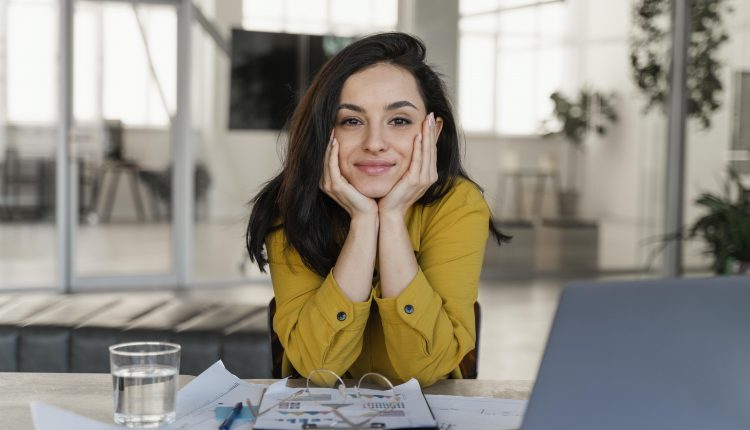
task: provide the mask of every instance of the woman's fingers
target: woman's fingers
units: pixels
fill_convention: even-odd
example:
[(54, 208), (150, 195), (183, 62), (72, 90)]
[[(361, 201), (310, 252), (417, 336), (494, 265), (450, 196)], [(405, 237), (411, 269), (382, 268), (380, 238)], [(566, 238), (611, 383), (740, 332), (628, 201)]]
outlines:
[(429, 183), (431, 169), (433, 163), (432, 152), (432, 148), (434, 145), (434, 114), (430, 113), (427, 117), (427, 131), (426, 135), (430, 137), (423, 143), (423, 150), (424, 158), (421, 178), (423, 183)]
[(436, 140), (437, 138), (434, 114), (430, 113), (426, 118), (423, 124), (423, 135), (428, 137), (423, 139), (422, 150), (422, 160), (420, 172), (420, 182), (424, 187), (426, 189), (435, 182), (437, 178), (436, 157)]
[(330, 168), (331, 176), (333, 181), (339, 181), (343, 180), (340, 170), (339, 163), (339, 147), (338, 142), (334, 136), (331, 145), (330, 164)]
[(337, 154), (334, 150), (334, 137), (332, 132), (324, 155), (323, 174), (321, 181), (320, 188), (335, 201), (339, 204), (343, 206), (341, 199), (334, 193), (334, 180), (335, 176), (333, 160), (338, 158)]
[(436, 120), (433, 113), (432, 124), (432, 142), (430, 146), (431, 157), (430, 168), (430, 184), (436, 182), (438, 178), (437, 169), (437, 146), (439, 134), (439, 130), (437, 126)]
[(321, 178), (320, 187), (323, 191), (327, 191), (327, 186), (330, 185), (330, 173), (329, 162), (331, 150), (333, 139), (333, 134), (332, 132), (328, 142), (324, 153), (323, 168), (323, 174)]
[(419, 181), (421, 178), (421, 174), (423, 161), (423, 145), (424, 135), (425, 134), (421, 133), (416, 136), (413, 150), (412, 154), (412, 158), (407, 174), (411, 179), (413, 181)]

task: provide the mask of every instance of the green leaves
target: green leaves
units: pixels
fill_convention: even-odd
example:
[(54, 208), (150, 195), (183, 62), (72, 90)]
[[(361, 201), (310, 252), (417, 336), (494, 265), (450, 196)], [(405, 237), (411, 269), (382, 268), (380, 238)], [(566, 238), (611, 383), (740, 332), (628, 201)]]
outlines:
[(688, 229), (688, 238), (699, 238), (705, 241), (707, 245), (705, 253), (713, 256), (714, 260), (712, 265), (713, 269), (717, 274), (724, 273), (732, 261), (750, 261), (750, 191), (743, 185), (740, 177), (734, 170), (730, 170), (729, 179), (725, 182), (722, 196), (703, 192), (694, 202), (705, 210), (705, 214), (701, 217)]
[[(587, 133), (591, 130), (603, 136), (606, 132), (608, 123), (617, 121), (618, 117), (613, 105), (614, 95), (606, 95), (602, 93), (584, 88), (580, 90), (577, 101), (570, 100), (558, 91), (551, 94), (550, 98), (554, 105), (553, 115), (556, 121), (560, 123), (559, 130), (547, 132), (547, 135), (560, 134), (576, 145), (581, 145)], [(545, 128), (549, 121), (545, 121)]]
[[(712, 113), (720, 107), (721, 103), (719, 99), (723, 90), (719, 77), (722, 65), (718, 58), (719, 49), (729, 38), (723, 24), (723, 14), (732, 12), (732, 8), (726, 4), (728, 0), (690, 1), (692, 15), (690, 40), (688, 48), (687, 81), (687, 117), (698, 119), (704, 128), (710, 127)], [(672, 0), (639, 0), (633, 7), (634, 30), (630, 42), (631, 48), (630, 59), (633, 76), (636, 84), (647, 97), (646, 112), (656, 105), (664, 107), (668, 90), (669, 56), (670, 42), (669, 33)]]

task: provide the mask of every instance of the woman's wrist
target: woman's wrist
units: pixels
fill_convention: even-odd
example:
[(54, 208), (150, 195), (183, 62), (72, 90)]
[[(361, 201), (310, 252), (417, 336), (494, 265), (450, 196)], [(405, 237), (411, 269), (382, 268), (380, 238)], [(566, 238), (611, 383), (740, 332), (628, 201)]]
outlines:
[(380, 218), (378, 213), (356, 213), (351, 217), (350, 224), (350, 229), (367, 228), (373, 228), (377, 231), (379, 224), (379, 220)]
[(380, 211), (378, 215), (379, 217), (381, 226), (385, 225), (389, 225), (389, 226), (402, 224), (405, 225), (405, 218), (406, 210), (395, 208), (390, 210)]

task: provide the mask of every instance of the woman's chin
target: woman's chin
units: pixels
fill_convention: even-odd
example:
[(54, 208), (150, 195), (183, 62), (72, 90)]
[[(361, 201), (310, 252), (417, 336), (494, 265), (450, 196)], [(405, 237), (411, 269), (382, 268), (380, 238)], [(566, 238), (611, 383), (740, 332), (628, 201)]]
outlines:
[(386, 186), (382, 185), (376, 186), (357, 187), (358, 191), (365, 196), (372, 199), (379, 199), (386, 196), (389, 193), (393, 186), (392, 184)]

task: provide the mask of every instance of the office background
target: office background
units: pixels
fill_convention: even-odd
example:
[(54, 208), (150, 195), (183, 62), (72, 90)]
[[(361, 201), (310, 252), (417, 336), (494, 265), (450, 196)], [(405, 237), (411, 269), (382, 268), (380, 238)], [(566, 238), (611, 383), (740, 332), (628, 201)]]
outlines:
[[(107, 292), (178, 292), (199, 298), (223, 297), (265, 304), (271, 295), (269, 278), (246, 260), (244, 230), (251, 196), (279, 169), (285, 133), (274, 130), (230, 130), (231, 29), (352, 37), (373, 32), (398, 29), (418, 35), (428, 44), (428, 60), (444, 74), (465, 133), (465, 160), (469, 173), (483, 188), (501, 228), (516, 237), (509, 247), (488, 246), (480, 294), (484, 311), (480, 378), (533, 380), (561, 284), (572, 278), (636, 278), (661, 276), (664, 253), (668, 116), (658, 105), (646, 112), (647, 98), (634, 81), (631, 59), (633, 38), (639, 34), (634, 9), (642, 0), (436, 0), (277, 0), (128, 1), (124, 0), (0, 0), (0, 294)], [(747, 124), (750, 118), (750, 4), (740, 0), (712, 1), (719, 9), (728, 40), (716, 49), (719, 107), (710, 114), (710, 126), (687, 118), (683, 216), (686, 225), (702, 214), (693, 200), (703, 191), (721, 191), (729, 164), (743, 174), (750, 174), (750, 141)], [(577, 145), (558, 133), (550, 95), (557, 91), (574, 101), (582, 89), (605, 94), (618, 119), (609, 122), (602, 106), (592, 108), (582, 117), (607, 129), (603, 135), (590, 130)], [(702, 254), (702, 242), (685, 242), (683, 268), (688, 275), (710, 274), (710, 257)], [(663, 65), (669, 56), (669, 33), (655, 46)], [(669, 31), (669, 10), (654, 21)], [(706, 80), (706, 76), (687, 76), (688, 80)]]

